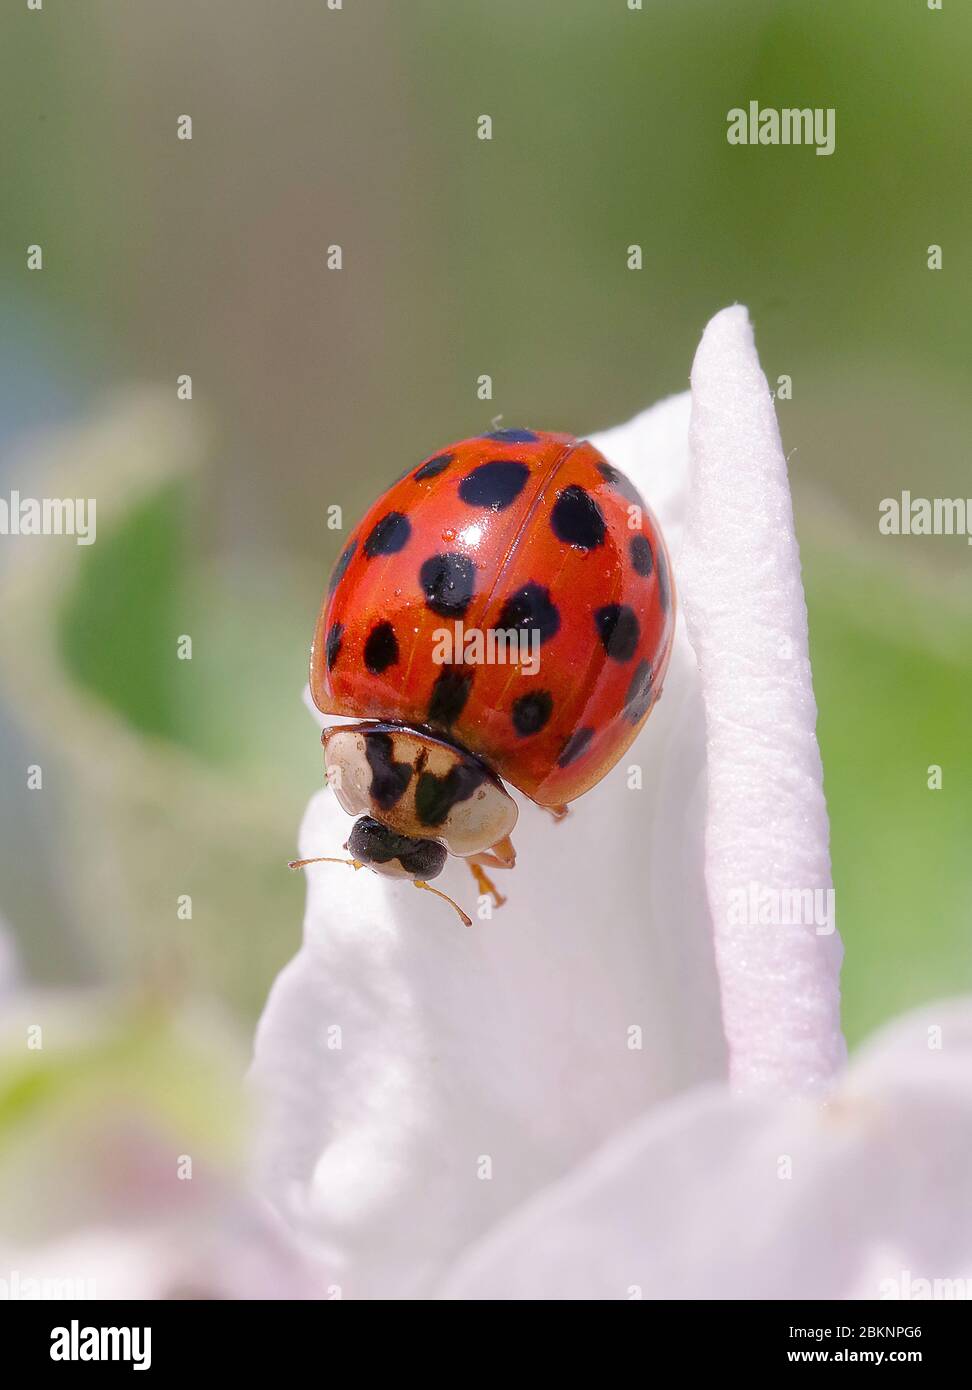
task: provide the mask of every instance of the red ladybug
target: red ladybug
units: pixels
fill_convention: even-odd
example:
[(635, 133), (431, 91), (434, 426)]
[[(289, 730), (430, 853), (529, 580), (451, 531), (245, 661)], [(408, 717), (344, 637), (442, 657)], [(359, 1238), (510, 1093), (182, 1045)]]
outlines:
[(360, 817), (347, 843), (353, 862), (427, 886), (451, 853), (466, 857), (482, 891), (496, 893), (482, 866), (511, 867), (515, 857), (509, 837), (518, 812), (501, 779), (556, 815), (603, 778), (629, 747), (660, 693), (673, 639), (674, 601), (667, 551), (657, 522), (634, 486), (589, 443), (565, 434), (506, 429), (451, 444), (408, 472), (382, 495), (355, 529), (336, 563), (318, 621), (311, 655), (310, 684), (315, 705), (325, 714), (355, 717), (364, 722), (324, 729), (327, 776), (345, 810)]

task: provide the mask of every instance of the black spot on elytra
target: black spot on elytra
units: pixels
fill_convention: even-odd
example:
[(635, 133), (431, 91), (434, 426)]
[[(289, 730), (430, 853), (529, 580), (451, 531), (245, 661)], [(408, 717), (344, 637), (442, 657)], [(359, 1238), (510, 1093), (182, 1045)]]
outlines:
[(333, 592), (346, 572), (357, 548), (357, 542), (352, 540), (338, 558), (330, 577), (328, 588), (328, 594)]
[(604, 461), (596, 466), (604, 479), (630, 503), (639, 507), (643, 513), (646, 509), (646, 505), (639, 491), (627, 476), (618, 469)]
[(418, 818), (423, 825), (437, 827), (443, 824), (456, 804), (470, 798), (487, 777), (485, 770), (472, 762), (463, 762), (455, 765), (443, 778), (427, 771), (422, 773), (416, 786), (415, 805)]
[(503, 510), (511, 504), (522, 491), (529, 477), (530, 470), (526, 464), (512, 460), (493, 460), (480, 465), (463, 478), (458, 489), (459, 498), (468, 505), (476, 507), (485, 507), (495, 511)]
[(594, 621), (601, 641), (608, 656), (619, 662), (625, 662), (631, 659), (637, 648), (641, 630), (637, 616), (632, 608), (626, 605), (610, 604), (595, 610)]
[(667, 563), (664, 557), (659, 555), (657, 566), (657, 576), (659, 599), (663, 612), (668, 613), (671, 605), (671, 582)]
[(405, 515), (396, 511), (391, 511), (381, 518), (371, 531), (364, 543), (364, 552), (369, 559), (380, 556), (398, 553), (405, 547), (411, 535), (411, 524)]
[(629, 547), (632, 564), (637, 574), (643, 577), (650, 577), (653, 569), (653, 558), (650, 543), (645, 535), (637, 535), (631, 538)]
[(606, 530), (603, 514), (594, 498), (583, 487), (573, 484), (567, 487), (559, 494), (551, 514), (551, 526), (558, 539), (576, 548), (590, 550), (603, 544)]
[(408, 786), (413, 770), (409, 763), (397, 762), (394, 758), (394, 742), (392, 737), (385, 733), (371, 733), (365, 735), (365, 748), (367, 760), (372, 772), (372, 779), (369, 790), (372, 800), (383, 810), (391, 809), (402, 797)]
[(439, 874), (444, 866), (448, 853), (445, 847), (430, 839), (408, 837), (392, 830), (374, 818), (365, 816), (356, 821), (348, 840), (347, 849), (354, 859), (367, 864), (383, 864), (397, 859), (405, 871), (417, 879), (425, 881)]
[(399, 661), (399, 647), (392, 624), (387, 621), (381, 621), (373, 627), (365, 643), (364, 652), (365, 665), (372, 674), (379, 675)]
[(344, 627), (340, 622), (336, 622), (331, 625), (326, 637), (325, 646), (326, 665), (328, 671), (332, 670), (339, 657), (344, 631)]
[(558, 759), (558, 767), (565, 768), (582, 756), (587, 749), (594, 735), (594, 729), (590, 727), (584, 727), (575, 731), (565, 742)]
[(473, 677), (473, 671), (450, 667), (446, 667), (435, 680), (428, 708), (428, 722), (433, 725), (446, 726), (450, 725), (460, 716), (468, 698)]
[(436, 456), (425, 462), (414, 474), (414, 481), (424, 481), (440, 475), (454, 460), (454, 455), (450, 453), (445, 453)]
[(535, 691), (519, 697), (512, 706), (512, 721), (517, 734), (522, 737), (530, 736), (542, 730), (549, 720), (553, 709), (553, 697), (548, 691)]
[(558, 609), (551, 599), (549, 589), (531, 581), (506, 599), (500, 614), (492, 628), (505, 630), (514, 629), (538, 631), (540, 644), (555, 637), (560, 628), (560, 617)]
[(488, 439), (509, 443), (525, 443), (537, 441), (539, 436), (533, 431), (525, 429), (508, 428), (510, 429), (501, 429), (488, 433), (484, 437)]
[(642, 659), (636, 668), (626, 694), (624, 712), (626, 718), (633, 724), (638, 724), (652, 703), (653, 670), (650, 662)]
[(426, 597), (427, 606), (434, 612), (444, 617), (460, 618), (464, 616), (473, 597), (475, 574), (474, 565), (467, 556), (457, 553), (441, 553), (429, 557), (421, 566), (419, 578)]

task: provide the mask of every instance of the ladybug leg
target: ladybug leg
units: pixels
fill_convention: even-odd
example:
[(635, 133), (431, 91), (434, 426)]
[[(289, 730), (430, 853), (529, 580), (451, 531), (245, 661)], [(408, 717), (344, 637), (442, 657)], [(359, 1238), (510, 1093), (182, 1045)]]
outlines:
[(569, 813), (569, 805), (559, 805), (557, 806), (545, 806), (542, 809), (548, 812), (554, 819), (558, 823), (564, 819)]
[[(465, 860), (476, 882), (479, 895), (492, 895), (497, 908), (501, 907), (506, 901), (482, 866), (487, 865), (491, 868), (499, 868), (508, 869), (514, 867), (515, 854), (507, 836), (505, 841), (501, 842), (491, 850), (469, 856)], [(508, 854), (495, 851), (504, 851), (508, 845)]]
[(497, 856), (491, 851), (487, 851), (479, 854), (467, 857), (467, 862), (471, 864), (484, 865), (493, 868), (510, 869), (516, 866), (514, 863), (506, 860)]
[(516, 859), (516, 851), (509, 836), (505, 836), (488, 850), (472, 857), (479, 863), (491, 865), (495, 867), (514, 868)]
[(466, 861), (476, 882), (479, 895), (492, 895), (497, 908), (501, 907), (506, 901), (505, 896), (500, 893), (491, 879), (480, 865), (470, 858)]

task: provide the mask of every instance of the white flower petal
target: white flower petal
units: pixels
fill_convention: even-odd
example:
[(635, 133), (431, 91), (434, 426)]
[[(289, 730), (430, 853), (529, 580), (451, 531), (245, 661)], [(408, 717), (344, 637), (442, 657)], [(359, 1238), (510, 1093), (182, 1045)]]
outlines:
[(665, 398), (623, 424), (591, 435), (590, 440), (614, 466), (622, 470), (637, 486), (660, 522), (670, 552), (674, 558), (681, 548), (686, 506), (689, 471), (688, 418), (691, 400), (688, 392)]
[(734, 1097), (724, 1088), (704, 1088), (663, 1108), (609, 1144), (579, 1171), (534, 1202), (473, 1251), (441, 1289), (442, 1297), (488, 1299), (754, 1298), (761, 1299), (934, 1297), (934, 1281), (963, 1281), (939, 1287), (937, 1296), (972, 1297), (972, 1041), (972, 999), (945, 1002), (897, 1022), (879, 1035), (852, 1065), (825, 1106), (800, 1098), (781, 1101)]
[[(808, 655), (807, 622), (786, 466), (770, 393), (758, 360), (746, 310), (737, 306), (718, 313), (706, 329), (693, 366), (691, 439), (693, 468), (680, 582), (689, 635), (698, 656), (706, 714), (708, 777), (706, 879), (713, 922), (732, 1081), (739, 1091), (776, 1093), (818, 1089), (827, 1082), (846, 1055), (840, 1030), (838, 979), (842, 951), (837, 933), (825, 936), (827, 893), (832, 887), (821, 763), (815, 734), (816, 714)], [(760, 925), (750, 904), (786, 913), (785, 895), (818, 893), (807, 925)]]
[[(443, 1264), (531, 1194), (558, 1178), (661, 1097), (726, 1072), (702, 861), (703, 739), (695, 663), (680, 624), (664, 696), (628, 757), (558, 825), (536, 807), (521, 802), (517, 870), (498, 881), (510, 900), (489, 920), (463, 930), (447, 906), (408, 886), (335, 865), (311, 867), (303, 949), (276, 981), (258, 1032), (253, 1075), (265, 1105), (260, 1172), (271, 1197), (299, 1228), (344, 1251), (346, 1296), (420, 1294), (430, 1288)], [(687, 466), (688, 398), (681, 395), (594, 441), (631, 476), (658, 512), (676, 562)], [(301, 855), (340, 854), (351, 824), (324, 790), (310, 802), (300, 837)], [(475, 901), (467, 868), (452, 861), (436, 885), (470, 907)], [(643, 790), (628, 790), (627, 766), (643, 768)]]

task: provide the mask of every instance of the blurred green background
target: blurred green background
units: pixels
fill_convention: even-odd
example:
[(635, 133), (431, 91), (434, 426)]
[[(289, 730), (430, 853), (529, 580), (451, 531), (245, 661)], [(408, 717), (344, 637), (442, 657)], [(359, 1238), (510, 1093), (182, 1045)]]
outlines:
[[(627, 0), (348, 0), (335, 12), (322, 0), (45, 0), (41, 13), (11, 3), (0, 18), (0, 305), (2, 492), (98, 497), (98, 545), (2, 541), (0, 745), (3, 763), (0, 909), (15, 929), (30, 975), (43, 982), (177, 979), (252, 1016), (299, 939), (304, 885), (284, 871), (305, 801), (322, 779), (315, 734), (298, 702), (317, 605), (342, 532), (326, 529), (327, 506), (340, 503), (348, 526), (382, 485), (443, 442), (503, 420), (583, 433), (615, 423), (685, 385), (702, 326), (725, 303), (749, 304), (767, 377), (791, 376), (794, 396), (779, 403), (803, 550), (845, 969), (845, 1022), (852, 1042), (907, 1005), (972, 986), (972, 609), (966, 539), (879, 537), (878, 502), (906, 487), (925, 497), (969, 495), (971, 302), (968, 74), (972, 12), (951, 0), (937, 13), (922, 0), (689, 0), (628, 9)], [(837, 108), (837, 151), (727, 145), (726, 111), (748, 104)], [(44, 793), (26, 790), (25, 767), (43, 765)], [(43, 272), (26, 270), (26, 247), (43, 245)], [(326, 247), (343, 246), (341, 273), (326, 269)], [(193, 637), (192, 662), (175, 659), (180, 634)], [(181, 373), (192, 374), (193, 401), (176, 400)], [(626, 269), (630, 244), (643, 246), (644, 269)], [(492, 141), (475, 138), (480, 114), (493, 117)], [(930, 244), (943, 246), (943, 270), (926, 268)], [(493, 377), (492, 401), (476, 398), (480, 373)], [(177, 895), (192, 895), (192, 919), (177, 918)], [(192, 142), (175, 138), (183, 114), (193, 117)], [(941, 791), (927, 789), (929, 765), (943, 767)]]

